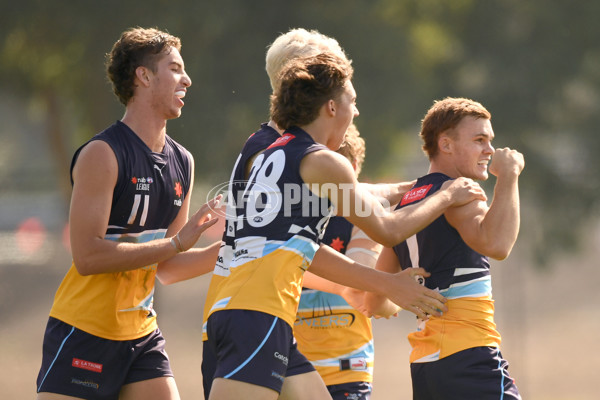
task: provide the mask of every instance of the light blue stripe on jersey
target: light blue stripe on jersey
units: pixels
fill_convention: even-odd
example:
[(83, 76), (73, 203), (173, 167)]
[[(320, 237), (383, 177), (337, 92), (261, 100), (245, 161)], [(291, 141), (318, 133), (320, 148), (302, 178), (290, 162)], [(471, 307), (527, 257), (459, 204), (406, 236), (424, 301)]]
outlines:
[(294, 236), (284, 243), (278, 242), (271, 242), (267, 243), (264, 247), (262, 256), (269, 254), (274, 251), (280, 249), (294, 252), (295, 253), (306, 259), (310, 262), (313, 258), (319, 246), (312, 240), (302, 236)]
[[(372, 363), (374, 360), (374, 346), (372, 341), (367, 343), (360, 348), (356, 350), (349, 353), (332, 358), (312, 361), (311, 362), (314, 366), (325, 367), (340, 367), (340, 359), (346, 359), (362, 357), (368, 362)], [(373, 367), (368, 367), (364, 370), (373, 373)]]
[(150, 230), (142, 232), (137, 233), (117, 234), (106, 234), (104, 239), (122, 242), (141, 243), (145, 243), (156, 239), (160, 239), (165, 238), (167, 230), (165, 229), (159, 229), (155, 230)]
[(231, 297), (227, 297), (220, 300), (215, 303), (214, 303), (209, 312), (209, 313), (216, 309), (218, 309), (226, 307), (228, 303), (231, 299)]
[(445, 297), (449, 299), (468, 297), (479, 297), (489, 295), (492, 293), (491, 278), (489, 275), (481, 278), (465, 282), (463, 282), (451, 285), (448, 289), (440, 290), (440, 293)]
[(321, 309), (325, 304), (328, 310), (339, 309), (346, 309), (353, 308), (340, 296), (335, 294), (312, 290), (303, 290), (301, 294), (298, 312), (307, 312), (312, 311), (315, 309)]

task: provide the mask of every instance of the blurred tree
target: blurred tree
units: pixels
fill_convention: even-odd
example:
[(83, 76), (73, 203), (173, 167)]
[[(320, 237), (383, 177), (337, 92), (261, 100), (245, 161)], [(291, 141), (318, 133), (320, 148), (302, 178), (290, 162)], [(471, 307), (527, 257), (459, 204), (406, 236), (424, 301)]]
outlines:
[(541, 266), (559, 250), (575, 250), (588, 220), (596, 221), (600, 189), (595, 172), (600, 167), (594, 153), (599, 147), (600, 137), (594, 133), (600, 119), (600, 46), (595, 39), (600, 36), (595, 17), (600, 11), (600, 2), (578, 2), (441, 0), (347, 0), (342, 3), (313, 0), (278, 2), (263, 0), (225, 0), (215, 2), (148, 0), (143, 3), (116, 1), (25, 0), (0, 6), (0, 84), (3, 89), (44, 105), (47, 139), (63, 175), (64, 191), (68, 195), (68, 166), (73, 148), (120, 117), (123, 111), (105, 78), (104, 57), (121, 32), (131, 26), (155, 26), (182, 37), (185, 66), (193, 81), (182, 117), (169, 122), (169, 133), (195, 153), (198, 180), (213, 186), (227, 179), (232, 164), (244, 139), (263, 121), (268, 120), (268, 97), (271, 91), (264, 68), (265, 47), (280, 33), (297, 26), (316, 30), (337, 38), (353, 60), (360, 115), (356, 122), (368, 143), (368, 155), (363, 176), (369, 180), (407, 178), (423, 172), (424, 156), (420, 153), (417, 135), (421, 118), (434, 99), (450, 96), (470, 97), (482, 102), (493, 114), (498, 146), (516, 147), (525, 153), (527, 165), (522, 178), (523, 216), (522, 239), (529, 239), (535, 259)]

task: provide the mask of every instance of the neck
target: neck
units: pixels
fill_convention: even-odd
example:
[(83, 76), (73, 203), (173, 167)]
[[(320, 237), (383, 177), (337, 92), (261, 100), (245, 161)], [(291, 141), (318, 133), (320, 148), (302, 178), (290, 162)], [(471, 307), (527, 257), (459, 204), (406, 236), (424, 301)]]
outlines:
[(269, 120), (269, 121), (267, 124), (267, 125), (275, 130), (281, 135), (283, 134), (284, 130), (280, 128), (279, 127), (273, 120)]
[(158, 117), (154, 114), (146, 112), (141, 112), (134, 107), (128, 106), (124, 115), (121, 121), (127, 125), (153, 152), (161, 152), (164, 148), (166, 132), (166, 120)]
[(446, 175), (451, 178), (455, 179), (459, 177), (456, 171), (456, 169), (446, 165), (437, 158), (430, 161), (429, 171), (428, 172), (429, 174), (434, 173), (441, 173)]
[(307, 125), (300, 127), (302, 129), (306, 132), (312, 137), (315, 142), (322, 144), (326, 146), (329, 140), (329, 131), (325, 125), (318, 119)]

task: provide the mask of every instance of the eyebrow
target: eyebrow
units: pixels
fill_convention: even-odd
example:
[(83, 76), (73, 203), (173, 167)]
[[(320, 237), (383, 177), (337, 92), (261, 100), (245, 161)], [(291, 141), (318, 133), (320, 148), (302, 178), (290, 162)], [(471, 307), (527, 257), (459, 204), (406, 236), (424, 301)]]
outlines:
[(479, 132), (473, 136), (473, 139), (484, 138), (490, 140), (488, 141), (492, 141), (493, 140), (495, 136), (492, 134), (491, 134), (484, 132)]

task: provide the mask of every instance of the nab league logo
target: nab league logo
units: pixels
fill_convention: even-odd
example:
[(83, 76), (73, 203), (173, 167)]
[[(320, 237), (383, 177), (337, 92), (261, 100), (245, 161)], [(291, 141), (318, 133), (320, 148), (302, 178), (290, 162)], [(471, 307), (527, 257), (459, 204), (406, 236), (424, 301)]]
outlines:
[(151, 177), (139, 177), (139, 178), (135, 176), (131, 178), (131, 182), (135, 185), (136, 185), (136, 190), (139, 191), (150, 191), (150, 186), (153, 182), (153, 178)]
[(181, 182), (179, 181), (175, 181), (174, 184), (174, 191), (176, 198), (175, 200), (174, 198), (174, 205), (181, 207), (182, 205), (183, 188)]

